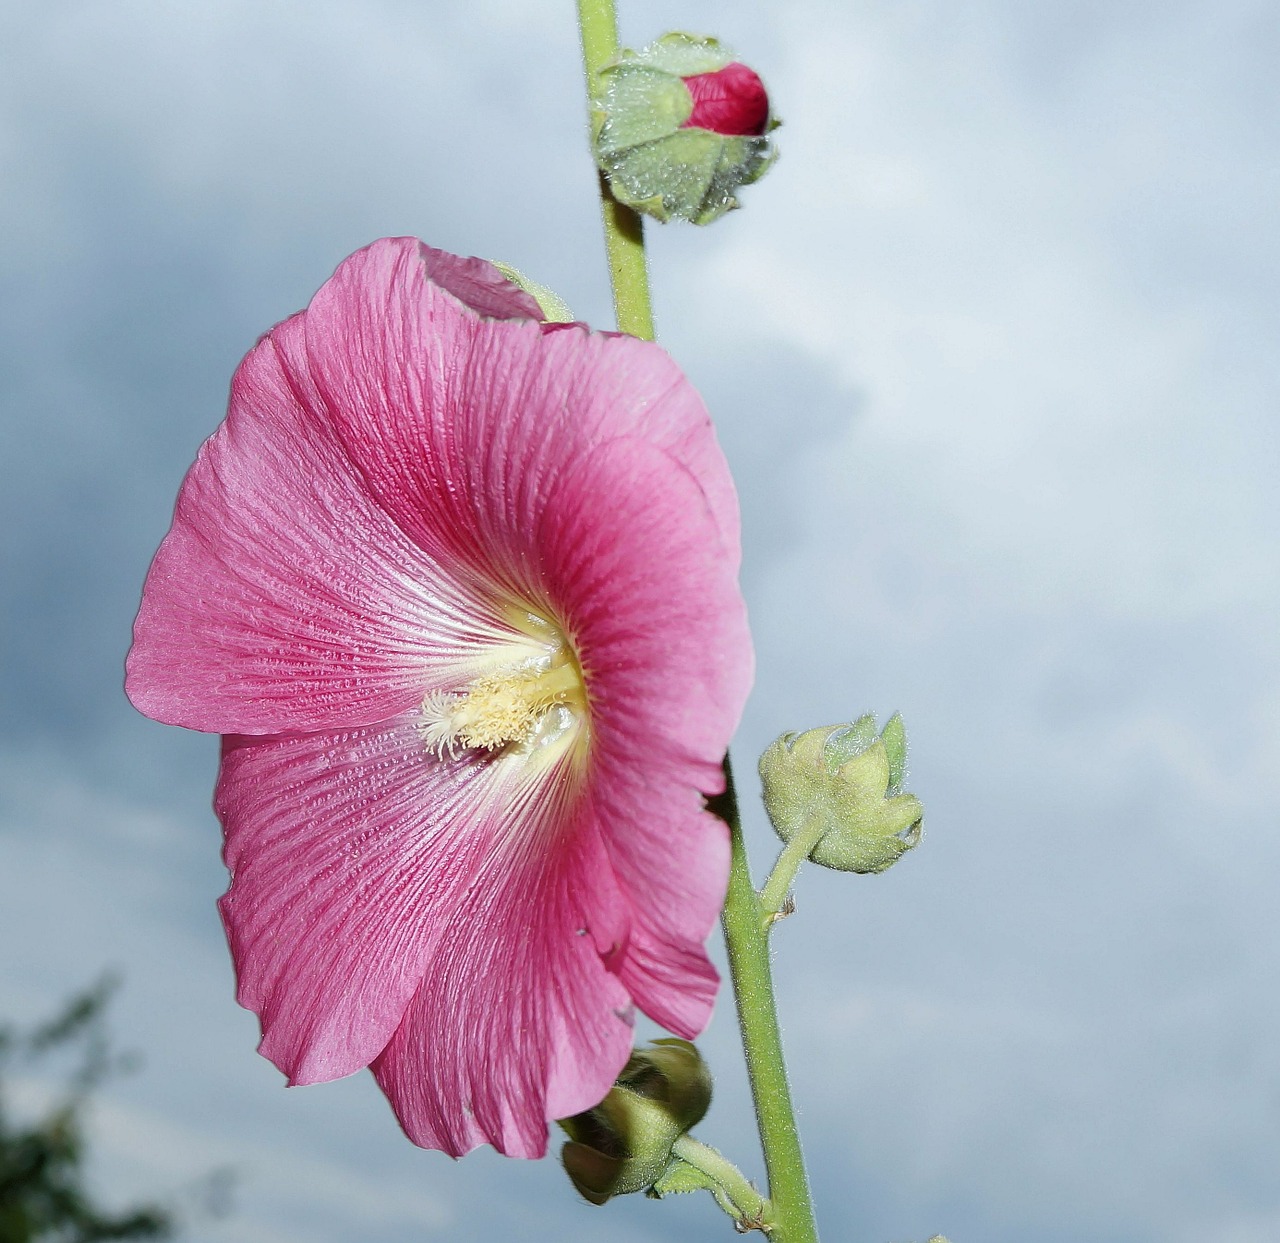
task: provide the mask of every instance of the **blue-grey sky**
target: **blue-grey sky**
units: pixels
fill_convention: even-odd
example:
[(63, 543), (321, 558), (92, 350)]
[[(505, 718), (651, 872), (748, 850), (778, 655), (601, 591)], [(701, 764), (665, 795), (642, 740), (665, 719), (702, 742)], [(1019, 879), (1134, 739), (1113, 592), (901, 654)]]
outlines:
[[(623, 35), (640, 43), (674, 26), (720, 34), (763, 71), (783, 120), (779, 166), (719, 225), (651, 231), (659, 335), (706, 395), (740, 485), (759, 679), (736, 748), (750, 799), (754, 757), (777, 732), (901, 708), (913, 738), (912, 785), (928, 808), (924, 845), (882, 878), (802, 874), (796, 915), (775, 933), (781, 1003), (824, 1238), (883, 1243), (946, 1233), (958, 1243), (1271, 1243), (1280, 1236), (1279, 918), (1280, 270), (1274, 218), (1280, 195), (1280, 11), (1268, 0), (1145, 4), (791, 0), (787, 5), (622, 0)], [(95, 1118), (99, 1178), (110, 1195), (183, 1195), (214, 1166), (238, 1170), (235, 1214), (190, 1226), (198, 1243), (401, 1243), (405, 1238), (647, 1243), (733, 1237), (708, 1200), (577, 1202), (554, 1162), (451, 1161), (408, 1145), (368, 1076), (291, 1092), (255, 1052), (256, 1020), (237, 1008), (214, 900), (225, 884), (209, 802), (216, 743), (138, 718), (118, 689), (137, 592), (188, 462), (222, 416), (230, 371), (260, 332), (304, 304), (343, 256), (375, 237), (402, 233), (518, 265), (599, 325), (610, 321), (571, 6), (499, 0), (208, 0), (0, 0), (0, 564), (4, 654), (0, 676), (0, 1017), (33, 1020), (110, 964), (126, 976), (114, 1023), (146, 1068), (106, 1091)], [(703, 1136), (758, 1172), (728, 996), (704, 1041), (719, 1087)], [(762, 873), (770, 834), (753, 806), (750, 841)]]

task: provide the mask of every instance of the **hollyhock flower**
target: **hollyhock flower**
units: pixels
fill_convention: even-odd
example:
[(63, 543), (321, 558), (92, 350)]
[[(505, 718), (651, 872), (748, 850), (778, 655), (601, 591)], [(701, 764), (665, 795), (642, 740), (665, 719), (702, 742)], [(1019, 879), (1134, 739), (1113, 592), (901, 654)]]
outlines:
[(486, 1141), (508, 1155), (541, 1156), (548, 1122), (600, 1102), (631, 1052), (633, 1004), (682, 1037), (696, 1034), (706, 1022), (717, 982), (703, 945), (724, 899), (728, 837), (702, 800), (723, 787), (720, 762), (747, 693), (752, 656), (737, 582), (738, 522), (733, 488), (700, 399), (657, 345), (572, 324), (541, 324), (538, 305), (490, 265), (390, 238), (348, 258), (306, 309), (266, 334), (236, 372), (227, 420), (200, 450), (146, 583), (126, 680), (131, 700), (156, 720), (225, 734), (216, 799), (232, 881), (220, 904), (237, 970), (239, 1001), (262, 1019), (262, 1051), (296, 1084), (331, 1080), (370, 1065), (411, 1140), (458, 1155)]

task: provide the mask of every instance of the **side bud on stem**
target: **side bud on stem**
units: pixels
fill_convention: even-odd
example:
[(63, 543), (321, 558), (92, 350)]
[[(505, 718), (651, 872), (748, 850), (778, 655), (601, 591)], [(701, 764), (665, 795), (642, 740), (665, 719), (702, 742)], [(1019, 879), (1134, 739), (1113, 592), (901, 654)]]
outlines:
[(598, 1106), (559, 1123), (571, 1138), (562, 1149), (562, 1164), (579, 1193), (598, 1206), (613, 1196), (645, 1190), (658, 1182), (673, 1161), (672, 1149), (681, 1136), (701, 1120), (709, 1107), (712, 1091), (712, 1078), (694, 1044), (672, 1037), (635, 1051), (607, 1097)]
[(598, 1106), (559, 1123), (571, 1138), (562, 1149), (562, 1164), (578, 1192), (591, 1203), (601, 1206), (614, 1196), (644, 1190), (651, 1198), (706, 1189), (741, 1231), (771, 1228), (772, 1206), (731, 1162), (687, 1132), (704, 1117), (713, 1092), (710, 1074), (695, 1046), (681, 1039), (667, 1037), (635, 1051), (607, 1097)]
[(767, 917), (780, 914), (791, 882), (803, 858), (833, 869), (863, 873), (882, 873), (921, 840), (923, 807), (914, 795), (902, 793), (906, 758), (905, 727), (896, 713), (877, 736), (875, 716), (869, 713), (854, 722), (783, 735), (766, 750), (759, 763), (765, 807), (776, 832), (787, 845), (761, 897)]
[(637, 53), (629, 50), (603, 70), (593, 113), (593, 138), (597, 162), (615, 199), (662, 222), (674, 218), (705, 225), (739, 205), (734, 191), (760, 178), (777, 156), (768, 135), (780, 122), (771, 116), (768, 95), (759, 76), (714, 39), (671, 32)]

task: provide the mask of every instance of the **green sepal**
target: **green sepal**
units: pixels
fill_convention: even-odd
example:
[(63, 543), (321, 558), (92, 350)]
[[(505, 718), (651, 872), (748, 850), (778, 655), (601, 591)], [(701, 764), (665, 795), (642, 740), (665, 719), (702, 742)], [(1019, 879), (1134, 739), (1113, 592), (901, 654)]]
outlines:
[(895, 713), (886, 724), (881, 734), (881, 740), (885, 748), (889, 763), (889, 776), (888, 793), (893, 796), (901, 793), (906, 774), (907, 744), (905, 726), (900, 713)]
[(739, 1215), (739, 1211), (719, 1184), (707, 1174), (679, 1158), (673, 1158), (669, 1166), (646, 1192), (651, 1198), (661, 1198), (666, 1195), (688, 1193), (705, 1190), (712, 1194), (723, 1211), (736, 1219)]
[(693, 112), (693, 98), (681, 78), (648, 65), (621, 63), (604, 70), (608, 93), (608, 109), (602, 116), (596, 143), (598, 156), (613, 156), (639, 146), (652, 143), (678, 132)]
[(699, 1190), (715, 1190), (719, 1185), (705, 1173), (679, 1158), (674, 1158), (663, 1174), (650, 1188), (655, 1199), (668, 1194), (679, 1194), (695, 1192)]
[(877, 739), (875, 714), (867, 713), (848, 726), (837, 728), (825, 738), (823, 745), (828, 766), (838, 768), (849, 760), (866, 751)]
[(492, 259), (488, 261), (506, 278), (532, 297), (538, 304), (542, 312), (542, 323), (574, 323), (576, 318), (564, 300), (546, 286), (534, 281), (517, 268), (497, 260)]
[(637, 53), (624, 51), (619, 63), (628, 59), (644, 64), (681, 78), (717, 71), (734, 61), (734, 54), (715, 37), (701, 37), (682, 32), (670, 32)]

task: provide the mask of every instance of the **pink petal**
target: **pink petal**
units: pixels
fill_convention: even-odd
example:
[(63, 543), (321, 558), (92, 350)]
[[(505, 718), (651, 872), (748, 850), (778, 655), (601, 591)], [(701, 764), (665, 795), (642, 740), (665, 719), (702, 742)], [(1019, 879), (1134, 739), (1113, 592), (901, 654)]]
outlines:
[[(399, 714), (422, 699), (424, 685), (439, 686), (475, 635), (458, 622), (485, 604), (431, 564), (377, 506), (333, 435), (306, 368), (306, 312), (279, 325), (245, 358), (234, 379), (228, 420), (202, 449), (181, 491), (173, 525), (149, 573), (128, 664), (127, 690), (138, 708), (159, 720), (212, 731), (258, 733), (372, 723)], [(416, 270), (428, 267), (456, 314), (539, 319), (537, 303), (482, 259), (464, 259), (414, 243), (390, 249)], [(348, 335), (338, 328), (328, 346), (343, 349)]]
[[(583, 1109), (602, 1097), (630, 1050), (625, 1011), (632, 997), (674, 1030), (692, 1036), (705, 1024), (717, 981), (702, 944), (718, 913), (728, 870), (725, 827), (703, 810), (700, 791), (720, 788), (719, 761), (749, 683), (750, 652), (741, 601), (715, 539), (714, 520), (691, 473), (641, 440), (602, 443), (561, 473), (529, 538), (543, 551), (542, 590), (573, 626), (591, 697), (591, 778), (576, 803), (544, 780), (517, 809), (487, 777), (493, 765), (435, 762), (413, 728), (237, 742), (228, 748), (218, 803), (228, 834), (227, 859), (236, 880), (223, 906), (241, 976), (241, 1000), (264, 1019), (263, 1051), (297, 1082), (345, 1074), (379, 1054), (377, 1073), (410, 1137), (458, 1154), (486, 1140), (515, 1155), (542, 1152), (546, 1119)], [(531, 857), (512, 861), (510, 841), (530, 844)], [(609, 495), (608, 508), (592, 510), (582, 498)]]
[(531, 319), (536, 322), (542, 320), (542, 310), (534, 297), (514, 284), (490, 263), (482, 259), (462, 257), (426, 246), (415, 239), (402, 239), (405, 244), (402, 253), (414, 245), (427, 276), (432, 283), (451, 294), (466, 306), (480, 315), (500, 319)]
[(295, 1083), (319, 1082), (347, 1075), (371, 1062), (392, 1035), (431, 961), (436, 944), (486, 866), (502, 826), (491, 768), (428, 756), (416, 727), (403, 725), (267, 739), (227, 738), (215, 803), (226, 832), (225, 857), (233, 882), (220, 903), (238, 973), (240, 1003), (260, 1015), (264, 1032), (261, 1050)]
[(539, 511), (533, 541), (542, 555), (542, 587), (571, 629), (587, 681), (593, 723), (606, 755), (617, 747), (629, 768), (643, 755), (645, 768), (683, 789), (713, 794), (722, 788), (721, 758), (738, 720), (753, 677), (753, 659), (744, 605), (733, 568), (716, 539), (715, 517), (695, 476), (663, 450), (634, 436), (601, 443), (563, 469)]
[[(307, 313), (306, 359), (293, 359), (295, 368), (309, 372), (340, 442), (385, 509), (423, 548), (486, 572), (510, 535), (526, 529), (531, 506), (538, 506), (547, 477), (574, 455), (606, 439), (638, 435), (684, 462), (707, 495), (726, 552), (735, 568), (739, 554), (736, 497), (704, 405), (683, 374), (660, 348), (634, 338), (593, 333), (579, 324), (544, 333), (536, 323), (494, 320), (459, 314), (455, 300), (431, 283), (412, 239), (387, 239), (350, 257), (313, 299)], [(508, 567), (520, 579), (521, 567)]]
[(684, 126), (706, 129), (722, 135), (760, 135), (765, 132), (769, 114), (769, 100), (763, 83), (754, 70), (739, 62), (733, 62), (715, 71), (687, 77), (683, 79), (693, 99), (693, 111)]
[(405, 535), (377, 504), (318, 410), (306, 376), (292, 364), (304, 329), (301, 315), (279, 326), (253, 350), (236, 374), (228, 420), (203, 447), (181, 490), (173, 522), (148, 575), (127, 667), (126, 689), (135, 706), (158, 720), (216, 732), (267, 733), (362, 725), (397, 717), (421, 703), (425, 690), (457, 680), (457, 669), (494, 630), (508, 627), (495, 614), (491, 593), (479, 580), (447, 573)]
[(488, 764), (436, 761), (424, 756), (416, 729), (405, 727), (335, 736), (228, 740), (216, 806), (227, 827), (226, 859), (235, 879), (221, 904), (240, 978), (239, 1001), (260, 1014), (264, 1034), (260, 1050), (298, 1084), (336, 1079), (372, 1062), (402, 1025), (375, 1069), (414, 1141), (458, 1155), (487, 1140), (512, 1155), (542, 1155), (548, 1117), (567, 1116), (601, 1100), (630, 1052), (630, 998), (609, 970), (627, 943), (631, 915), (614, 883), (596, 826), (550, 799), (529, 800), (512, 812)]
[[(576, 628), (579, 656), (588, 680), (593, 728), (593, 798), (615, 874), (635, 912), (629, 948), (618, 970), (641, 1009), (682, 1036), (696, 1036), (708, 1019), (717, 979), (702, 946), (722, 907), (728, 869), (728, 842), (724, 824), (704, 810), (701, 796), (722, 790), (721, 760), (750, 687), (752, 660), (745, 615), (732, 572), (711, 540), (693, 479), (662, 453), (639, 441), (612, 441), (581, 460), (564, 479), (545, 512), (538, 539), (553, 570), (550, 589)], [(572, 491), (613, 497), (607, 511), (591, 514), (569, 498)]]
[[(600, 846), (584, 858), (569, 900), (505, 886), (501, 905), (460, 913), (458, 935), (442, 947), (402, 1026), (374, 1068), (407, 1133), (418, 1143), (459, 1154), (487, 1140), (511, 1155), (542, 1155), (547, 1117), (566, 1116), (601, 1099), (630, 1048), (617, 1029), (617, 1011), (630, 997), (678, 1033), (695, 1036), (709, 1016), (717, 979), (702, 944), (722, 905), (729, 864), (725, 825), (704, 810), (699, 790), (721, 789), (720, 761), (750, 681), (750, 648), (740, 596), (714, 537), (714, 521), (694, 477), (665, 453), (639, 440), (606, 442), (577, 460), (550, 491), (535, 535), (544, 563), (544, 588), (573, 629), (592, 702), (592, 797), (561, 849), (574, 857), (598, 835)], [(610, 496), (609, 507), (583, 506), (584, 497)], [(625, 903), (625, 923), (618, 917), (616, 892)]]
[(581, 1111), (602, 1099), (629, 1055), (633, 1038), (628, 993), (609, 971), (576, 908), (600, 877), (583, 876), (573, 852), (495, 859), (492, 884), (501, 899), (482, 894), (459, 909), (397, 1033), (372, 1068), (412, 1141), (459, 1156), (485, 1141), (510, 1156), (539, 1157), (546, 1151), (548, 1119)]
[(596, 780), (594, 816), (613, 830), (608, 836), (609, 861), (615, 883), (629, 896), (632, 917), (626, 951), (617, 962), (618, 977), (639, 1009), (676, 1035), (693, 1040), (709, 1022), (719, 979), (703, 945), (723, 906), (729, 864), (729, 841), (724, 823), (703, 808), (702, 800), (635, 772), (628, 781), (618, 766), (602, 764)]
[[(256, 734), (370, 724), (401, 715), (430, 690), (458, 683), (460, 667), (503, 622), (494, 612), (494, 596), (526, 589), (539, 556), (526, 537), (548, 483), (565, 462), (604, 438), (637, 434), (671, 452), (695, 475), (715, 518), (722, 554), (736, 567), (738, 554), (736, 499), (705, 410), (688, 381), (658, 347), (631, 338), (593, 334), (575, 325), (544, 335), (536, 322), (481, 318), (454, 296), (458, 290), (496, 314), (502, 309), (479, 280), (492, 266), (428, 250), (410, 238), (377, 242), (344, 262), (305, 312), (278, 326), (247, 357), (234, 379), (228, 420), (202, 449), (182, 488), (172, 525), (147, 579), (125, 686), (138, 709), (160, 720), (211, 731)], [(428, 280), (427, 269), (452, 283), (450, 293)]]

